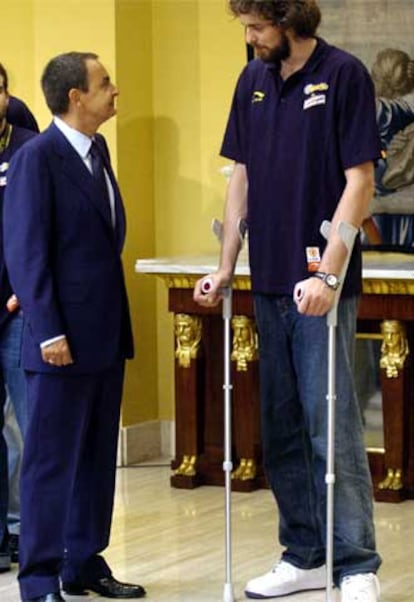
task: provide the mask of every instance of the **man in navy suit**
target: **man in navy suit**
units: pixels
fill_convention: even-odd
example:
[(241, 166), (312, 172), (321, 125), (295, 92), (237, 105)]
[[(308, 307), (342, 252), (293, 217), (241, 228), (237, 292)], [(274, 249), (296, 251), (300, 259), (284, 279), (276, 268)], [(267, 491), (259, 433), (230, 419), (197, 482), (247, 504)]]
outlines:
[[(23, 602), (54, 602), (62, 600), (60, 585), (67, 594), (84, 595), (87, 589), (110, 598), (139, 598), (145, 595), (144, 588), (115, 580), (101, 553), (108, 546), (113, 505), (117, 442), (125, 360), (133, 356), (133, 341), (121, 257), (125, 234), (124, 210), (103, 137), (96, 133), (100, 125), (115, 114), (115, 101), (118, 91), (95, 54), (72, 52), (54, 57), (44, 69), (42, 87), (54, 120), (47, 130), (27, 143), (15, 156), (10, 167), (4, 207), (4, 244), (6, 261), (12, 286), (21, 303), (25, 318), (22, 348), (22, 360), (27, 379), (29, 415), (21, 478), (20, 592)], [(96, 161), (101, 164), (100, 178), (96, 170)]]

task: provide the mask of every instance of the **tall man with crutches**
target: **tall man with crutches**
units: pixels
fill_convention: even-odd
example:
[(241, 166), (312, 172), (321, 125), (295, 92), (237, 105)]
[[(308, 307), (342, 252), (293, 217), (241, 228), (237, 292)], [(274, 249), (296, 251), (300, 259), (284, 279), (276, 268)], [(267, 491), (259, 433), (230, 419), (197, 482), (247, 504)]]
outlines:
[[(251, 280), (259, 338), (262, 437), (265, 471), (279, 509), (279, 541), (285, 547), (281, 558), (269, 572), (248, 582), (244, 591), (249, 598), (274, 598), (305, 590), (322, 589), (331, 581), (326, 574), (326, 504), (328, 341), (327, 315), (335, 305), (338, 288), (343, 286), (337, 309), (335, 374), (336, 378), (335, 478), (333, 518), (333, 581), (341, 592), (341, 602), (379, 602), (379, 585), (376, 574), (381, 562), (375, 546), (370, 475), (363, 440), (363, 427), (353, 381), (353, 352), (358, 296), (361, 290), (361, 255), (358, 237), (349, 258), (340, 223), (358, 230), (365, 216), (374, 188), (374, 162), (380, 155), (372, 81), (364, 66), (353, 56), (330, 45), (315, 35), (321, 15), (315, 0), (229, 0), (230, 9), (243, 25), (247, 42), (253, 46), (257, 57), (244, 68), (237, 85), (221, 152), (236, 163), (227, 193), (220, 264), (217, 272), (208, 275), (212, 282), (207, 294), (202, 292), (203, 279), (196, 284), (193, 298), (204, 306), (220, 302), (220, 290), (230, 283), (240, 246), (237, 224), (243, 217), (248, 221)], [(319, 230), (324, 219), (332, 222), (327, 241)], [(343, 283), (339, 278), (348, 259), (350, 263)]]

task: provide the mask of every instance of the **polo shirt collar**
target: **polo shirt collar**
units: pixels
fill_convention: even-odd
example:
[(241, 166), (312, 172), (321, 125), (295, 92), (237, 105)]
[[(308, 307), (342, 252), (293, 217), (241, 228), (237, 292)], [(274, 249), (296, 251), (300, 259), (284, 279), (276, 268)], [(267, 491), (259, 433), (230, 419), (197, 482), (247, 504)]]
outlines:
[[(294, 73), (299, 73), (304, 74), (313, 72), (318, 66), (321, 61), (325, 56), (330, 46), (328, 45), (326, 41), (319, 37), (316, 36), (317, 44), (311, 55), (305, 64), (300, 70)], [(267, 69), (276, 72), (276, 63), (265, 63)]]

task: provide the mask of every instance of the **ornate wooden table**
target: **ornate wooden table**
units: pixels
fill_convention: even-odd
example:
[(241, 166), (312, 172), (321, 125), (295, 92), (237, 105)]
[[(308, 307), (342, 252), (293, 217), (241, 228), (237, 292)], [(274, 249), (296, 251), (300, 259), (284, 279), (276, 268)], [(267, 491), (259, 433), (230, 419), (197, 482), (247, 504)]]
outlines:
[[(174, 312), (175, 348), (175, 407), (176, 455), (172, 462), (171, 484), (175, 487), (193, 488), (199, 485), (222, 485), (224, 481), (222, 468), (223, 452), (223, 332), (221, 308), (203, 308), (193, 302), (192, 291), (195, 281), (203, 275), (216, 270), (217, 256), (140, 259), (136, 264), (136, 272), (156, 275), (164, 280), (169, 290), (169, 311)], [(383, 413), (384, 447), (368, 450), (376, 500), (395, 502), (414, 497), (414, 393), (413, 365), (410, 350), (414, 348), (414, 257), (402, 254), (365, 252), (363, 264), (363, 290), (358, 313), (358, 336), (381, 339), (380, 369)], [(237, 267), (233, 285), (232, 351), (233, 459), (232, 488), (238, 491), (249, 491), (266, 486), (261, 459), (259, 412), (258, 354), (247, 258), (243, 251)]]

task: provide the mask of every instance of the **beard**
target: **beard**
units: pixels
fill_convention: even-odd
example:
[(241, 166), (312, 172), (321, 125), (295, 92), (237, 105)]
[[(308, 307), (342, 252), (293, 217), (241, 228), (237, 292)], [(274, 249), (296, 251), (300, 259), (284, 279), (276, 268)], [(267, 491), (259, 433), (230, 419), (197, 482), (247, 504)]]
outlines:
[(260, 48), (255, 47), (255, 52), (256, 56), (262, 60), (267, 63), (273, 63), (280, 66), (281, 61), (285, 60), (289, 57), (291, 53), (291, 49), (290, 42), (286, 34), (283, 31), (281, 34), (281, 40), (279, 45), (273, 48), (268, 48), (264, 47)]

